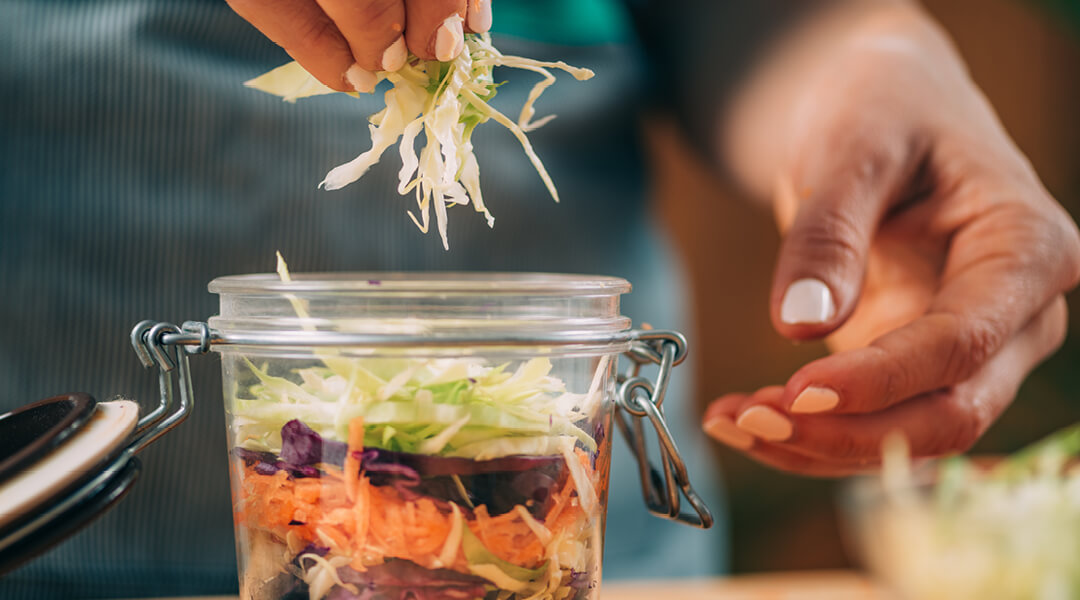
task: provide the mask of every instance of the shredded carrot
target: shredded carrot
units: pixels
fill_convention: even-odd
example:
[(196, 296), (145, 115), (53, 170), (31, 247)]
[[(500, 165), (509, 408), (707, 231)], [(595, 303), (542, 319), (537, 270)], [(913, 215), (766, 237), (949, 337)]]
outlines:
[(551, 522), (558, 517), (569, 501), (571, 495), (574, 491), (572, 478), (568, 478), (566, 483), (556, 497), (555, 502), (545, 518), (545, 522)]
[[(439, 561), (454, 524), (454, 507), (425, 498), (407, 500), (392, 486), (373, 486), (357, 466), (316, 478), (292, 478), (283, 470), (270, 475), (258, 474), (252, 466), (242, 469), (239, 498), (233, 516), (242, 526), (267, 531), (279, 539), (305, 545), (312, 543), (331, 547), (334, 554), (350, 556), (350, 565), (361, 570), (390, 558), (406, 559), (428, 568), (449, 568), (469, 573), (464, 553), (455, 552), (453, 564), (445, 565)], [(547, 554), (544, 543), (517, 510), (492, 517), (485, 505), (479, 505), (463, 521), (493, 555), (524, 568), (533, 568), (542, 563)], [(568, 478), (543, 521), (547, 530), (556, 531), (579, 526), (576, 521), (585, 517), (581, 508), (573, 502), (575, 494), (572, 478)], [(350, 441), (362, 441), (362, 420), (350, 422)], [(363, 446), (350, 444), (347, 457)], [(464, 515), (469, 513), (457, 507)]]
[(415, 503), (409, 502), (404, 505), (404, 527), (407, 529), (416, 529), (416, 516)]
[(591, 476), (593, 473), (592, 460), (585, 451), (575, 446), (574, 452), (587, 473)]
[(528, 543), (536, 539), (536, 535), (516, 512), (512, 511), (496, 517), (490, 517), (485, 506), (479, 506), (474, 511), (476, 528), (470, 527), (488, 550), (503, 560), (523, 566), (533, 567), (542, 561), (544, 555), (542, 543), (533, 546)]
[(299, 501), (310, 504), (317, 504), (320, 495), (321, 487), (318, 480), (306, 479), (300, 479), (295, 482), (294, 487), (294, 493)]
[[(611, 453), (611, 436), (607, 436), (601, 444), (597, 451), (597, 457), (596, 461), (599, 468), (593, 480), (598, 483), (598, 489), (606, 490), (610, 477)], [(610, 430), (610, 423), (607, 428)], [(604, 497), (607, 496), (605, 491)]]
[(354, 452), (362, 452), (364, 448), (364, 424), (363, 417), (355, 417), (349, 422), (348, 429), (347, 450), (344, 462), (344, 476), (346, 495), (350, 501), (354, 501), (356, 497), (356, 490), (359, 476), (360, 462), (358, 458), (354, 457)]
[(324, 542), (328, 542), (332, 549), (335, 549), (339, 552), (343, 552), (350, 546), (348, 540), (341, 531), (334, 527), (326, 526), (328, 527), (317, 527), (316, 532)]
[(477, 507), (474, 511), (476, 528), (474, 532), (485, 546), (490, 547), (490, 518), (486, 506), (482, 505)]
[(544, 552), (544, 545), (535, 537), (525, 546), (513, 554), (513, 559), (509, 561), (516, 564), (521, 564), (535, 561), (537, 556), (543, 556)]
[(356, 501), (353, 506), (353, 510), (355, 518), (356, 532), (353, 538), (353, 544), (354, 548), (361, 550), (366, 547), (369, 527), (370, 504), (369, 491), (369, 485), (366, 477), (361, 477), (356, 490)]

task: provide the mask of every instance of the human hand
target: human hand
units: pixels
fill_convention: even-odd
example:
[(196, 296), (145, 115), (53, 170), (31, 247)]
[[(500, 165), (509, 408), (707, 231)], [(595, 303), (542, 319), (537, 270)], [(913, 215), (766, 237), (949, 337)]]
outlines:
[(1046, 190), (1004, 130), (944, 36), (913, 8), (890, 4), (890, 9), (844, 22), (845, 31), (803, 41), (798, 57), (759, 90), (742, 118), (731, 147), (745, 153), (735, 163), (760, 188), (770, 171), (778, 183), (773, 204), (784, 236), (770, 303), (775, 328), (794, 341), (826, 337), (832, 354), (800, 368), (784, 385), (719, 398), (707, 409), (705, 432), (762, 462), (784, 470), (819, 476), (841, 476), (878, 465), (882, 438), (895, 430), (905, 435), (915, 457), (934, 457), (967, 450), (1008, 406), (1025, 376), (1062, 343), (1066, 328), (1064, 293), (1080, 281), (1080, 238), (1072, 220)]
[(464, 49), (464, 32), (481, 33), (488, 31), (492, 21), (491, 0), (226, 0), (232, 9), (280, 46), (312, 75), (328, 87), (340, 91), (371, 92), (377, 82), (376, 71), (395, 71), (404, 66), (410, 52), (421, 59), (451, 61)]

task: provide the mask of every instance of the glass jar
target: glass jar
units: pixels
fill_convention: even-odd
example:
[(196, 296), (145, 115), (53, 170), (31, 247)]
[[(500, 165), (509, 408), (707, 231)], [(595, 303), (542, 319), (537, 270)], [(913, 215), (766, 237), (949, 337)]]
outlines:
[[(188, 353), (211, 349), (221, 354), (242, 600), (319, 599), (592, 599), (599, 589), (613, 417), (617, 405), (625, 409), (615, 421), (636, 448), (648, 507), (659, 515), (707, 527), (712, 519), (692, 489), (662, 417), (663, 389), (672, 368), (686, 352), (678, 333), (634, 331), (619, 311), (619, 299), (631, 286), (619, 278), (534, 274), (353, 274), (303, 274), (285, 282), (275, 275), (232, 276), (213, 280), (208, 289), (220, 295), (220, 315), (179, 328), (145, 323), (136, 328), (132, 340), (159, 355), (170, 346), (187, 346)], [(649, 466), (641, 421), (649, 419), (659, 432), (663, 475)], [(639, 369), (650, 362), (660, 365), (656, 383), (640, 376)], [(621, 354), (630, 357), (630, 370), (620, 376), (616, 365)], [(175, 359), (158, 364), (179, 363), (186, 378), (186, 354), (175, 350)], [(688, 499), (697, 514), (680, 513), (680, 492)]]

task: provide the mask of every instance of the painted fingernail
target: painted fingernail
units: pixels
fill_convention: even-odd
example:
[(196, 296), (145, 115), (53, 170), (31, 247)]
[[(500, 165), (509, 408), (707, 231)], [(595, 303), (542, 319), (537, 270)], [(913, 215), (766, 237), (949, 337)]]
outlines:
[(382, 70), (391, 72), (396, 71), (403, 67), (408, 57), (408, 52), (404, 36), (399, 36), (384, 52), (381, 61)]
[(831, 292), (827, 285), (818, 279), (810, 278), (804, 278), (791, 283), (784, 295), (781, 308), (781, 320), (788, 324), (816, 324), (825, 323), (835, 315), (835, 308)]
[(463, 20), (459, 15), (455, 14), (447, 18), (439, 27), (436, 34), (435, 47), (435, 55), (437, 60), (444, 62), (452, 60), (460, 54), (464, 47), (464, 33), (462, 24)]
[(809, 414), (823, 412), (831, 410), (838, 405), (840, 399), (838, 393), (830, 388), (824, 387), (810, 386), (805, 389), (796, 397), (791, 406), (790, 412), (795, 413)]
[(490, 29), (492, 22), (492, 17), (491, 4), (490, 0), (468, 0), (468, 4), (466, 21), (470, 30), (475, 33), (482, 33), (486, 32)]
[(792, 423), (785, 417), (768, 406), (758, 405), (749, 408), (742, 412), (737, 419), (736, 424), (738, 428), (755, 436), (767, 441), (778, 442), (789, 439), (793, 431)]
[(754, 440), (753, 436), (739, 429), (728, 417), (719, 416), (710, 418), (704, 422), (703, 428), (707, 435), (731, 447), (742, 450), (747, 450), (753, 445)]
[(357, 64), (353, 64), (345, 73), (345, 79), (357, 92), (364, 93), (369, 93), (373, 91), (378, 80), (377, 76), (373, 73), (364, 69)]

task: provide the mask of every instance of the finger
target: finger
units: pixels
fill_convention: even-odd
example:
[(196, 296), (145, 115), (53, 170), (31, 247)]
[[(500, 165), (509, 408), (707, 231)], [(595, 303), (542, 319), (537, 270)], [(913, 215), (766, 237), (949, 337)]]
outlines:
[(752, 395), (742, 394), (728, 394), (711, 403), (705, 413), (703, 429), (711, 437), (745, 454), (751, 458), (770, 467), (789, 472), (818, 477), (838, 477), (860, 472), (866, 469), (866, 465), (853, 461), (833, 461), (804, 455), (755, 438), (752, 434), (740, 428), (734, 423), (740, 408), (746, 405), (754, 395), (765, 396), (775, 395), (783, 388), (766, 388)]
[(735, 424), (735, 418), (737, 410), (748, 396), (744, 394), (735, 393), (723, 396), (711, 403), (705, 413), (703, 420), (703, 429), (707, 435), (733, 448), (745, 451), (754, 445), (755, 439), (751, 434), (740, 429)]
[(784, 392), (783, 386), (770, 386), (761, 389), (745, 398), (736, 409), (735, 424), (741, 430), (752, 435), (756, 438), (768, 442), (781, 442), (790, 438), (793, 433), (793, 423), (790, 418), (775, 408), (779, 406)]
[[(790, 415), (793, 431), (787, 440), (772, 444), (795, 453), (828, 461), (865, 461), (875, 465), (880, 457), (881, 442), (890, 432), (899, 431), (908, 439), (914, 457), (933, 457), (967, 451), (1012, 400), (1025, 376), (1040, 362), (1061, 344), (1066, 327), (1065, 299), (1058, 297), (970, 379), (949, 389), (927, 393), (874, 413), (846, 415)], [(778, 412), (784, 410), (781, 403), (765, 407)], [(776, 401), (775, 396), (762, 397), (761, 402)], [(741, 407), (744, 413), (756, 407)]]
[(406, 39), (409, 50), (418, 57), (425, 60), (449, 61), (458, 56), (464, 48), (464, 24), (467, 0), (406, 0), (406, 17), (408, 24), (406, 31)]
[(492, 22), (492, 15), (491, 0), (467, 0), (467, 11), (465, 25), (468, 32), (475, 33), (484, 33), (490, 30)]
[(346, 80), (346, 73), (355, 62), (348, 43), (331, 19), (314, 0), (226, 0), (233, 10), (281, 47), (313, 76), (328, 87), (338, 91), (354, 91), (355, 87)]
[[(871, 240), (888, 208), (897, 199), (915, 171), (924, 151), (918, 142), (907, 142), (905, 137), (864, 131), (857, 127), (848, 127), (845, 133), (814, 147), (829, 147), (829, 152), (813, 156), (800, 167), (796, 185), (778, 189), (777, 215), (782, 227), (791, 221), (782, 243), (772, 289), (771, 310), (774, 326), (782, 335), (795, 339), (815, 338), (826, 334), (844, 322), (854, 309), (862, 285)], [(793, 197), (800, 198), (794, 217), (790, 216)], [(899, 139), (894, 144), (880, 140)]]
[(783, 386), (769, 386), (750, 394), (728, 394), (714, 401), (707, 409), (704, 420), (704, 428), (707, 434), (737, 449), (744, 450), (750, 448), (755, 440), (760, 439), (766, 441), (783, 441), (789, 438), (792, 432), (792, 421), (773, 407), (779, 407), (784, 390)]
[[(965, 381), (1056, 296), (1075, 285), (1080, 257), (1074, 226), (1071, 221), (1050, 219), (1027, 207), (1005, 206), (986, 211), (952, 237), (952, 249), (944, 267), (943, 282), (924, 316), (873, 341), (865, 348), (835, 354), (801, 368), (788, 384), (789, 399), (794, 407), (796, 397), (809, 387), (833, 391), (836, 409), (846, 412), (870, 412), (914, 396)], [(794, 408), (797, 413), (831, 410), (825, 402), (811, 403), (806, 410)]]
[(334, 22), (349, 44), (356, 63), (368, 71), (396, 71), (404, 65), (408, 55), (404, 36), (405, 22), (405, 9), (403, 0), (316, 0)]

